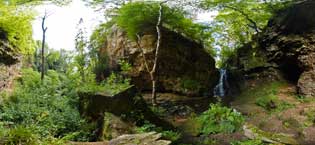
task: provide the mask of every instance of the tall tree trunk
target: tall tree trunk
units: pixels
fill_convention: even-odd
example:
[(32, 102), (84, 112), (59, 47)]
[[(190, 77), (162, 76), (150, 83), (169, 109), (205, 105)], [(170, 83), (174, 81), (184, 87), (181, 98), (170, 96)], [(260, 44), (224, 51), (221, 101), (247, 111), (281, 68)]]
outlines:
[(42, 43), (41, 58), (42, 62), (41, 67), (41, 81), (45, 80), (44, 79), (45, 67), (45, 59), (44, 55), (45, 49), (45, 36), (47, 29), (47, 27), (45, 27), (45, 22), (47, 15), (45, 11), (45, 14), (43, 18), (42, 19), (42, 30), (43, 34), (42, 39)]
[(157, 76), (156, 78), (157, 73), (156, 66), (157, 68), (158, 58), (159, 51), (161, 40), (161, 32), (160, 27), (162, 18), (163, 4), (164, 3), (168, 1), (164, 1), (159, 4), (159, 14), (158, 21), (156, 25), (156, 29), (158, 37), (157, 40), (155, 54), (154, 64), (152, 69), (150, 73), (151, 74), (152, 88), (152, 104), (155, 105), (157, 104), (156, 97), (157, 93), (156, 95), (156, 82)]
[(141, 38), (138, 34), (137, 37), (137, 45), (138, 47), (141, 51), (142, 56), (144, 60), (144, 64), (146, 69), (150, 75), (150, 79), (152, 83), (152, 95), (151, 99), (153, 106), (156, 106), (157, 104), (157, 100), (156, 102), (157, 96), (156, 90), (157, 78), (157, 69), (159, 50), (161, 42), (161, 38), (162, 36), (160, 28), (162, 19), (163, 3), (165, 3), (168, 1), (164, 1), (159, 4), (159, 15), (158, 20), (156, 26), (157, 37), (157, 41), (155, 51), (155, 55), (152, 69), (150, 70), (148, 65), (147, 60), (145, 56), (143, 48), (141, 46)]

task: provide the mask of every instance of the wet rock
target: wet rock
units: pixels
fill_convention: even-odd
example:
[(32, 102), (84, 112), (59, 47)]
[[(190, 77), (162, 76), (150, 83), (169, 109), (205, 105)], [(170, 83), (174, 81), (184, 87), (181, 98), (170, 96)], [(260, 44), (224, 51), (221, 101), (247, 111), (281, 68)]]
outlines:
[[(166, 28), (162, 28), (162, 41), (159, 54), (159, 58), (157, 70), (158, 82), (157, 90), (165, 92), (173, 92), (187, 95), (194, 96), (209, 92), (216, 84), (219, 76), (217, 69), (215, 67), (215, 61), (205, 50), (201, 44), (185, 37), (178, 33), (171, 31)], [(127, 60), (132, 65), (132, 69), (128, 75), (132, 78), (132, 82), (141, 90), (151, 90), (151, 83), (149, 73), (148, 73), (144, 64), (144, 60), (140, 49), (135, 42), (129, 39), (124, 31), (116, 26), (111, 27), (112, 33), (108, 35), (106, 47), (101, 50), (102, 53), (108, 55), (109, 59), (109, 64), (111, 68), (119, 68), (117, 63), (121, 59)], [(144, 32), (141, 38), (141, 46), (147, 59), (148, 64), (151, 69), (153, 65), (156, 42), (156, 32)]]

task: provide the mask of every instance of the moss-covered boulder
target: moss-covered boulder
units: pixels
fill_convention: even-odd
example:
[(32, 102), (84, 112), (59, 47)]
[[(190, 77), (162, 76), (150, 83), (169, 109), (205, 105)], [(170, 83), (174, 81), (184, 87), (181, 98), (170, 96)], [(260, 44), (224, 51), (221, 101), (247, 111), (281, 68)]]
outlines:
[(97, 92), (85, 91), (78, 92), (80, 97), (80, 102), (79, 106), (81, 115), (85, 117), (90, 123), (95, 123), (97, 127), (94, 132), (95, 132), (96, 136), (95, 140), (99, 140), (103, 137), (104, 121), (104, 113), (108, 112), (118, 117), (123, 121), (133, 124), (139, 125), (143, 125), (146, 120), (156, 125), (168, 130), (173, 129), (171, 124), (161, 119), (153, 113), (144, 100), (141, 95), (139, 95), (135, 87), (131, 86), (121, 91), (116, 94), (109, 94), (101, 92)]
[(299, 144), (299, 143), (293, 136), (289, 134), (285, 134), (275, 133), (267, 132), (263, 131), (256, 127), (252, 125), (248, 124), (247, 124), (243, 126), (244, 135), (250, 139), (256, 139), (261, 140), (268, 143), (276, 144), (280, 144), (295, 145)]

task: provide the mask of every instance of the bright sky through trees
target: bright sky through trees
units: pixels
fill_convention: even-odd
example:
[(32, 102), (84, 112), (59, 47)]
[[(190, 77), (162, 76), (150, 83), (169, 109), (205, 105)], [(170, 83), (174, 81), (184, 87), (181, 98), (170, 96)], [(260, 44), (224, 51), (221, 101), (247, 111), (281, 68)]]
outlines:
[[(92, 32), (96, 26), (100, 23), (100, 21), (104, 20), (102, 14), (95, 12), (92, 8), (85, 6), (85, 3), (80, 0), (74, 0), (69, 6), (60, 7), (53, 5), (45, 5), (39, 6), (35, 9), (38, 11), (39, 15), (33, 23), (33, 32), (34, 30), (33, 36), (35, 40), (42, 40), (41, 21), (41, 14), (42, 16), (46, 10), (50, 16), (46, 19), (46, 24), (48, 28), (46, 36), (46, 41), (50, 47), (55, 49), (59, 49), (63, 48), (69, 50), (74, 50), (74, 43), (75, 35), (77, 30), (76, 27), (79, 22), (80, 18), (83, 18), (84, 22), (84, 26), (85, 26), (88, 37)], [(211, 13), (202, 13), (198, 15), (196, 21), (200, 22), (204, 22), (211, 21), (216, 14), (217, 13)]]
[(48, 12), (49, 16), (46, 21), (46, 24), (48, 28), (47, 33), (47, 42), (49, 46), (55, 49), (60, 49), (62, 48), (70, 50), (74, 50), (75, 34), (77, 33), (76, 27), (79, 22), (80, 18), (83, 18), (85, 27), (86, 27), (86, 31), (88, 35), (92, 32), (94, 27), (98, 25), (102, 19), (102, 15), (97, 13), (92, 9), (86, 6), (82, 1), (78, 0), (74, 0), (69, 6), (60, 7), (53, 5), (49, 5), (39, 6), (35, 9), (39, 12), (39, 15), (33, 23), (33, 29), (34, 33), (33, 36), (35, 40), (41, 40), (42, 35), (41, 28), (41, 15), (44, 15), (45, 10)]

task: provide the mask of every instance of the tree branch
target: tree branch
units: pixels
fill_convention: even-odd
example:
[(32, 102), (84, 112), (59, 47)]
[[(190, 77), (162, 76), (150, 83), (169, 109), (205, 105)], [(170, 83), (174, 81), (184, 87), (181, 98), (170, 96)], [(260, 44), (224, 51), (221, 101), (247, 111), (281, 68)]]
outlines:
[(250, 27), (254, 29), (257, 33), (261, 32), (261, 30), (258, 26), (256, 22), (252, 19), (251, 20), (250, 16), (243, 11), (234, 7), (226, 5), (223, 5), (223, 7), (231, 9), (238, 12), (246, 18), (244, 19), (247, 19), (251, 24), (252, 25), (247, 25)]

